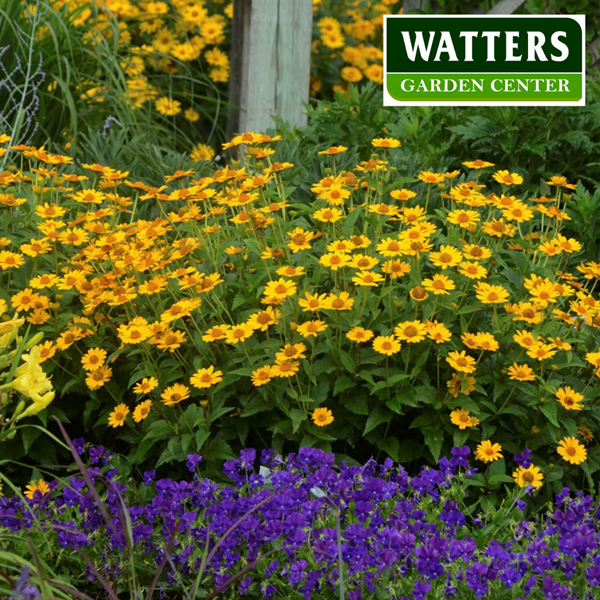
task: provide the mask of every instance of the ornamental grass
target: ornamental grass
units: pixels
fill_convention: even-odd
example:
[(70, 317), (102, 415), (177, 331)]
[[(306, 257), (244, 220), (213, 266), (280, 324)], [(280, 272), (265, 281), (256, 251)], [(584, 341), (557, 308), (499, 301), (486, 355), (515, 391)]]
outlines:
[[(523, 177), (480, 159), (466, 161), (452, 172), (399, 175), (388, 160), (401, 143), (393, 138), (374, 138), (372, 158), (356, 164), (345, 146), (332, 146), (319, 152), (315, 176), (286, 160), (277, 160), (277, 137), (246, 132), (223, 146), (239, 151), (239, 160), (200, 178), (191, 170), (166, 174), (160, 187), (129, 179), (128, 173), (100, 164), (77, 164), (72, 158), (1, 139), (12, 166), (1, 174), (0, 309), (4, 319), (23, 319), (30, 335), (44, 335), (31, 362), (42, 365), (58, 395), (39, 416), (55, 414), (81, 423), (97, 436), (120, 440), (134, 463), (182, 462), (189, 452), (202, 452), (209, 462), (233, 457), (234, 449), (251, 444), (277, 451), (313, 445), (360, 459), (376, 453), (403, 462), (437, 460), (453, 446), (490, 444), (477, 455), (497, 470), (479, 478), (487, 502), (495, 502), (503, 484), (513, 481), (500, 448), (512, 455), (531, 449), (538, 480), (560, 489), (561, 482), (593, 483), (590, 476), (598, 467), (597, 431), (600, 360), (598, 301), (594, 295), (600, 264), (585, 259), (581, 243), (562, 232), (576, 186), (558, 174), (542, 184), (539, 196), (518, 193)], [(1, 408), (8, 418), (19, 397), (13, 388)]]

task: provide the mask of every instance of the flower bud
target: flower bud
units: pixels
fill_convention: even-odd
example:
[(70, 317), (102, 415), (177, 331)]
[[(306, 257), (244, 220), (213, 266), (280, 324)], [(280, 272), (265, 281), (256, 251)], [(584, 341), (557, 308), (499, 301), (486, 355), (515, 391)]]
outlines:
[(39, 332), (36, 334), (26, 343), (25, 348), (26, 350), (30, 350), (33, 346), (37, 345), (43, 338), (43, 332)]

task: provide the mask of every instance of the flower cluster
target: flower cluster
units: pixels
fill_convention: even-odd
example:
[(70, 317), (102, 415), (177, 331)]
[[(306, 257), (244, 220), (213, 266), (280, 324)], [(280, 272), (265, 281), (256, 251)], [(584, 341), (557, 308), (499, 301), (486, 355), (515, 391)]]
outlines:
[[(286, 458), (264, 450), (258, 466), (256, 450), (244, 449), (237, 459), (225, 462), (222, 473), (233, 482), (221, 486), (197, 474), (203, 457), (189, 454), (186, 466), (194, 475), (192, 480), (155, 479), (155, 471), (146, 472), (136, 485), (121, 474), (111, 454), (101, 447), (85, 447), (83, 440), (74, 440), (74, 447), (88, 466), (81, 465), (81, 474), (66, 480), (31, 484), (24, 498), (0, 498), (0, 532), (27, 532), (33, 541), (44, 534), (47, 543), (36, 545), (40, 552), (55, 546), (70, 551), (53, 554), (52, 567), (72, 573), (71, 586), (94, 597), (103, 584), (121, 588), (127, 581), (129, 570), (123, 568), (123, 554), (135, 567), (142, 587), (158, 573), (161, 593), (181, 593), (198, 583), (206, 590), (234, 590), (240, 595), (260, 595), (267, 598), (296, 593), (305, 598), (336, 598), (341, 584), (351, 599), (389, 597), (417, 600), (436, 597), (550, 598), (555, 599), (593, 598), (600, 583), (597, 502), (581, 493), (572, 496), (566, 487), (557, 495), (553, 509), (538, 517), (526, 518), (527, 504), (517, 496), (497, 512), (471, 513), (464, 508), (464, 488), (476, 470), (469, 466), (469, 449), (456, 447), (434, 468), (425, 467), (414, 477), (388, 458), (382, 465), (371, 459), (363, 465), (334, 464), (334, 455), (307, 446)], [(14, 535), (8, 550), (28, 553), (31, 547)]]
[(434, 460), (440, 457), (444, 444), (490, 439), (514, 453), (527, 446), (539, 456), (535, 464), (543, 470), (554, 468), (558, 443), (565, 440), (562, 457), (577, 465), (587, 458), (586, 448), (574, 438), (590, 442), (600, 415), (593, 404), (598, 394), (600, 305), (593, 292), (600, 274), (599, 263), (583, 259), (581, 243), (562, 232), (574, 186), (558, 175), (545, 182), (549, 196), (517, 196), (522, 177), (481, 160), (464, 162), (464, 169), (443, 173), (424, 171), (398, 185), (390, 160), (400, 141), (390, 138), (374, 138), (372, 159), (355, 164), (343, 145), (320, 150), (325, 175), (318, 181), (291, 186), (294, 164), (273, 159), (278, 138), (247, 132), (224, 146), (242, 148), (242, 162), (195, 179), (193, 170), (170, 173), (159, 188), (128, 179), (128, 173), (95, 163), (74, 167), (70, 157), (27, 146), (11, 146), (30, 170), (0, 173), (0, 205), (7, 234), (0, 239), (0, 274), (5, 301), (38, 332), (47, 336), (38, 353), (61, 382), (101, 400), (101, 418), (112, 427), (142, 427), (140, 457), (160, 440), (176, 437), (161, 460), (181, 460), (189, 449), (198, 451), (218, 431), (243, 442), (250, 429), (270, 429), (275, 444), (366, 440), (397, 459), (413, 453), (401, 445), (391, 425), (414, 429)]

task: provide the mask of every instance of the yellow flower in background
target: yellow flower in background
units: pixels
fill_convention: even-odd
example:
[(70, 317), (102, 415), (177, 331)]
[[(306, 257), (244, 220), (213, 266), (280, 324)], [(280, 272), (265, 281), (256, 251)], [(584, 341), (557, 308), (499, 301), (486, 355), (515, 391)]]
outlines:
[(395, 148), (400, 147), (401, 143), (397, 140), (393, 138), (376, 138), (371, 141), (373, 147), (378, 148)]
[(13, 381), (9, 384), (11, 388), (17, 391), (26, 397), (32, 400), (32, 404), (16, 417), (16, 420), (35, 415), (48, 406), (55, 397), (55, 393), (52, 389), (51, 381), (43, 370), (40, 365), (40, 347), (37, 345), (31, 349), (29, 353), (21, 356), (22, 363), (15, 369)]
[(356, 326), (346, 333), (346, 337), (351, 340), (359, 344), (369, 341), (374, 335), (372, 331), (359, 326)]
[(391, 356), (396, 353), (400, 351), (401, 345), (399, 341), (393, 336), (377, 336), (373, 341), (373, 348), (377, 353), (383, 354), (387, 356)]
[(535, 381), (536, 377), (535, 378), (534, 372), (529, 366), (525, 364), (519, 365), (515, 363), (508, 368), (508, 375), (511, 380), (522, 381)]
[(166, 388), (161, 395), (161, 398), (165, 406), (172, 406), (179, 403), (188, 398), (189, 398), (190, 392), (189, 388), (185, 385), (176, 383)]
[(557, 450), (558, 454), (567, 462), (577, 465), (583, 463), (587, 458), (587, 450), (575, 437), (566, 437), (560, 441)]
[(575, 391), (569, 386), (559, 388), (556, 392), (556, 400), (567, 410), (574, 410), (579, 411), (583, 409), (581, 403), (585, 397), (583, 395)]
[(331, 424), (334, 420), (334, 418), (331, 410), (324, 408), (318, 408), (314, 410), (311, 416), (312, 419), (315, 424), (320, 427), (325, 426)]
[(158, 387), (159, 383), (157, 379), (153, 377), (143, 378), (142, 381), (137, 383), (133, 388), (133, 392), (137, 394), (148, 394), (152, 391)]
[(457, 371), (467, 373), (471, 373), (475, 371), (476, 362), (474, 358), (467, 355), (465, 351), (453, 351), (448, 353), (446, 360), (450, 366)]
[(515, 472), (512, 475), (516, 483), (520, 487), (526, 487), (531, 486), (536, 489), (539, 489), (542, 485), (543, 475), (540, 469), (532, 464), (526, 468), (519, 466)]
[(497, 443), (493, 443), (489, 440), (485, 440), (478, 445), (476, 449), (475, 456), (477, 459), (487, 463), (492, 462), (498, 460), (503, 457), (502, 453), (502, 449), (501, 445)]
[(506, 185), (515, 185), (523, 183), (523, 178), (516, 173), (510, 173), (506, 170), (500, 170), (493, 174), (494, 181), (495, 180), (499, 183)]
[(155, 101), (155, 107), (158, 112), (166, 116), (175, 116), (181, 112), (181, 104), (178, 100), (174, 100), (170, 98), (166, 97), (162, 97)]
[(23, 495), (30, 500), (33, 500), (35, 492), (39, 492), (43, 496), (50, 492), (50, 488), (47, 482), (40, 478), (37, 482), (33, 481), (26, 486), (26, 490)]
[(462, 408), (454, 410), (450, 413), (450, 417), (452, 424), (456, 425), (462, 430), (473, 427), (477, 426), (479, 424), (479, 420), (475, 417), (470, 416), (470, 411)]
[(215, 370), (214, 366), (210, 366), (209, 368), (203, 368), (198, 370), (190, 379), (190, 384), (199, 389), (209, 388), (223, 380), (223, 373), (219, 370)]
[(124, 425), (126, 418), (130, 411), (128, 407), (124, 404), (118, 404), (115, 408), (109, 415), (108, 424), (114, 428), (119, 427)]
[(148, 399), (139, 403), (134, 409), (133, 416), (134, 422), (138, 423), (142, 421), (148, 417), (150, 413), (152, 405), (152, 400)]

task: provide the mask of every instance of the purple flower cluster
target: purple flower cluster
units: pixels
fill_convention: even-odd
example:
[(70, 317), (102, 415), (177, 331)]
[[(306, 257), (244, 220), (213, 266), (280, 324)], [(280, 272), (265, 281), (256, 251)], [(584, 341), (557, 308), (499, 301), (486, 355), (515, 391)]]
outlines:
[[(598, 596), (600, 581), (598, 506), (590, 497), (562, 490), (551, 512), (527, 522), (515, 500), (511, 507), (474, 519), (464, 507), (464, 479), (471, 474), (468, 448), (454, 448), (450, 457), (441, 459), (437, 469), (425, 467), (414, 477), (388, 459), (381, 465), (372, 459), (362, 466), (335, 463), (333, 454), (307, 447), (285, 458), (263, 450), (259, 463), (256, 450), (244, 449), (238, 459), (225, 462), (223, 472), (234, 483), (222, 486), (198, 475), (202, 456), (188, 455), (189, 481), (157, 480), (153, 471), (143, 473), (142, 483), (123, 479), (110, 454), (101, 447), (85, 449), (82, 442), (76, 439), (77, 451), (89, 463), (85, 473), (50, 484), (51, 493), (36, 492), (31, 501), (16, 497), (0, 499), (0, 533), (28, 530), (30, 538), (55, 536), (58, 547), (68, 550), (53, 555), (55, 569), (84, 574), (72, 584), (92, 596), (102, 581), (124, 586), (129, 572), (125, 560), (135, 561), (141, 578), (147, 572), (150, 581), (159, 572), (159, 593), (168, 594), (191, 588), (200, 572), (200, 584), (210, 596), (228, 588), (242, 595), (272, 597), (336, 598), (342, 584), (350, 600), (375, 597), (415, 600), (434, 598), (499, 598), (592, 599)], [(11, 551), (26, 551), (26, 545)]]

